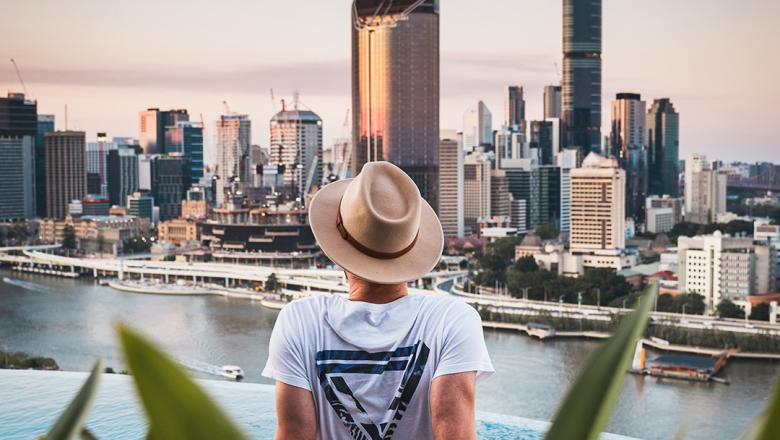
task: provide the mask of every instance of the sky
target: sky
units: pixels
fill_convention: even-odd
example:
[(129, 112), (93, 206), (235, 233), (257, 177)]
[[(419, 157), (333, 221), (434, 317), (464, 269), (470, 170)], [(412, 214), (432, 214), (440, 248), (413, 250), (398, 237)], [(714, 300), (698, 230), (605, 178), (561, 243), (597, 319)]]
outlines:
[[(69, 128), (87, 131), (88, 141), (101, 131), (113, 136), (138, 136), (138, 112), (148, 107), (188, 108), (192, 119), (206, 121), (207, 157), (213, 154), (213, 124), (227, 102), (231, 111), (251, 115), (253, 143), (268, 146), (268, 121), (280, 104), (271, 101), (270, 90), (289, 101), (297, 90), (302, 103), (323, 117), (325, 144), (350, 132), (343, 124), (350, 100), (350, 0), (219, 0), (146, 0), (122, 1), (96, 0), (0, 0), (0, 89), (22, 91), (9, 58), (17, 60), (30, 95), (38, 100), (39, 113), (56, 114), (58, 129), (64, 129), (67, 103)], [(778, 125), (780, 90), (780, 29), (775, 22), (780, 13), (780, 0), (603, 0), (603, 130), (609, 127), (610, 101), (618, 91), (640, 93), (649, 106), (655, 98), (670, 97), (680, 115), (681, 159), (693, 152), (706, 153), (710, 159), (778, 162)], [(561, 60), (561, 0), (441, 0), (441, 129), (461, 129), (463, 111), (481, 99), (491, 108), (496, 129), (504, 118), (504, 93), (508, 84), (524, 85), (528, 119), (541, 119), (543, 85), (558, 83)]]

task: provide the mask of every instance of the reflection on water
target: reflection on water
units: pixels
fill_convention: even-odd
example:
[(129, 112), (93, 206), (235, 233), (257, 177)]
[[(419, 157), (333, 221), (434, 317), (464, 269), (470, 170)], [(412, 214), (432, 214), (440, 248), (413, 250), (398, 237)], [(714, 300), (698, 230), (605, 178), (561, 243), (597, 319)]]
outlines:
[[(0, 348), (54, 357), (64, 370), (88, 371), (97, 355), (103, 354), (107, 365), (123, 370), (112, 325), (119, 321), (127, 322), (153, 338), (177, 357), (197, 360), (215, 365), (236, 364), (244, 369), (246, 382), (271, 383), (259, 376), (267, 355), (267, 344), (277, 312), (260, 307), (259, 303), (219, 297), (172, 297), (123, 293), (86, 281), (22, 275), (0, 270), (0, 275), (46, 287), (38, 291), (0, 282)], [(779, 365), (775, 363), (738, 361), (731, 363), (724, 372), (732, 382), (731, 386), (660, 380), (629, 375), (608, 429), (612, 432), (648, 439), (672, 439), (682, 424), (689, 426), (687, 439), (735, 438), (759, 412), (767, 398)], [(549, 421), (581, 364), (597, 343), (579, 340), (536, 341), (511, 333), (487, 331), (486, 341), (497, 371), (493, 377), (480, 385), (477, 410)], [(192, 373), (199, 377), (214, 379), (211, 375)], [(0, 403), (5, 391), (0, 387)]]

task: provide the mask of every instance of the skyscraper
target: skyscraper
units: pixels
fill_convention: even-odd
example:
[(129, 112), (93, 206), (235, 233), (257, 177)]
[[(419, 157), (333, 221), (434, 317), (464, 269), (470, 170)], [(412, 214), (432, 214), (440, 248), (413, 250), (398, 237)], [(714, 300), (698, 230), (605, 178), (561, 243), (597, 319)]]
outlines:
[(601, 138), (601, 16), (602, 7), (601, 0), (563, 0), (563, 67), (562, 104), (563, 146), (580, 148), (584, 156), (591, 152), (600, 152)]
[(0, 221), (4, 221), (30, 218), (36, 215), (35, 188), (35, 153), (37, 130), (37, 102), (25, 98), (24, 94), (9, 93), (6, 98), (0, 98)]
[(181, 202), (185, 199), (191, 184), (191, 166), (188, 159), (182, 153), (172, 153), (172, 154), (156, 157), (151, 163), (152, 185), (152, 190), (151, 194), (160, 210), (159, 221), (181, 217)]
[(560, 85), (548, 85), (544, 87), (543, 106), (543, 113), (545, 121), (551, 118), (561, 119), (562, 89)]
[(178, 109), (162, 111), (158, 108), (150, 108), (145, 111), (139, 112), (139, 138), (144, 154), (164, 154), (175, 151), (170, 151), (166, 144), (166, 127), (170, 126), (174, 126), (180, 121), (189, 121), (189, 116), (186, 109)]
[(107, 170), (107, 160), (109, 151), (116, 148), (114, 144), (108, 140), (106, 133), (97, 133), (96, 142), (88, 142), (86, 145), (86, 158), (87, 162), (86, 169), (88, 176), (91, 174), (95, 175), (97, 180), (97, 191), (88, 191), (89, 194), (107, 196), (107, 179), (108, 175)]
[(515, 126), (520, 127), (522, 131), (525, 131), (525, 102), (522, 86), (508, 86), (505, 115), (506, 119), (505, 124), (508, 126)]
[(679, 192), (678, 186), (679, 166), (679, 116), (669, 98), (655, 99), (647, 115), (649, 177), (649, 193), (653, 195), (669, 195), (675, 198)]
[(595, 153), (590, 153), (583, 162), (582, 167), (570, 170), (571, 193), (570, 236), (570, 249), (574, 252), (583, 252), (605, 250), (622, 250), (625, 246), (625, 192), (625, 171), (620, 169), (615, 158), (605, 158)]
[(391, 2), (380, 0), (354, 0), (352, 7), (352, 76), (353, 144), (352, 165), (353, 175), (357, 174), (367, 161), (386, 160), (400, 167), (415, 181), (422, 195), (434, 208), (438, 210), (439, 122), (439, 9), (437, 0), (398, 0)]
[(35, 145), (35, 190), (36, 212), (37, 217), (46, 218), (46, 182), (45, 169), (46, 165), (45, 156), (45, 133), (51, 132), (55, 131), (55, 115), (50, 115), (38, 114), (37, 135)]
[(463, 119), (463, 146), (465, 150), (469, 151), (476, 147), (481, 147), (492, 146), (493, 142), (492, 127), (492, 113), (483, 101), (479, 101), (475, 106), (469, 108), (464, 112)]
[(188, 159), (191, 165), (191, 184), (195, 185), (200, 181), (204, 174), (203, 137), (203, 124), (186, 121), (178, 121), (173, 125), (167, 126), (165, 135), (166, 143), (166, 148), (168, 153), (181, 153)]
[(73, 200), (80, 200), (87, 194), (86, 181), (85, 132), (77, 131), (57, 131), (45, 134), (46, 186), (47, 216), (51, 218), (62, 218), (66, 216), (68, 204)]
[(648, 194), (648, 172), (646, 116), (646, 105), (639, 94), (631, 93), (618, 93), (612, 103), (610, 145), (608, 145), (609, 156), (616, 158), (621, 167), (626, 171), (626, 215), (640, 222), (644, 222), (645, 200)]
[(285, 186), (290, 189), (292, 198), (300, 198), (301, 203), (305, 203), (306, 195), (315, 188), (319, 188), (323, 181), (323, 132), (322, 119), (312, 111), (295, 109), (289, 110), (284, 109), (272, 117), (270, 123), (270, 164), (283, 167), (283, 181)]
[(460, 238), (464, 237), (463, 178), (463, 167), (464, 153), (457, 140), (448, 137), (440, 140), (439, 197), (439, 216), (445, 237), (455, 237)]
[(109, 151), (107, 162), (108, 178), (108, 197), (112, 205), (122, 205), (126, 204), (127, 196), (131, 195), (139, 189), (139, 164), (138, 157), (133, 149), (125, 147), (121, 147)]
[(726, 213), (727, 183), (728, 176), (725, 172), (711, 169), (704, 156), (693, 153), (686, 162), (685, 183), (685, 220), (689, 222), (703, 224), (715, 223), (719, 214)]
[(248, 115), (229, 114), (220, 116), (220, 119), (216, 121), (216, 133), (217, 167), (215, 174), (218, 178), (216, 193), (217, 202), (222, 205), (225, 200), (225, 192), (230, 190), (232, 182), (237, 179), (243, 183), (250, 182), (251, 176), (250, 164), (251, 122)]
[(558, 140), (557, 131), (558, 127), (557, 120), (551, 120), (547, 121), (531, 121), (529, 132), (529, 148), (538, 150), (540, 164), (545, 165), (552, 165), (555, 157), (558, 152)]
[(490, 218), (491, 212), (491, 163), (485, 156), (479, 153), (473, 153), (466, 156), (464, 160), (464, 224), (466, 229), (472, 233), (475, 232), (478, 220), (482, 218)]

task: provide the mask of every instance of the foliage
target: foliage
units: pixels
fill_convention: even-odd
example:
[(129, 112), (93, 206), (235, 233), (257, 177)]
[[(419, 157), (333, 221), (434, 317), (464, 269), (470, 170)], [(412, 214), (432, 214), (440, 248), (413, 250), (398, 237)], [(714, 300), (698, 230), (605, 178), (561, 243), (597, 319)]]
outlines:
[(543, 240), (551, 240), (557, 238), (559, 234), (559, 230), (554, 227), (553, 225), (549, 224), (541, 224), (535, 228), (535, 234), (539, 236)]
[(152, 242), (150, 238), (145, 236), (143, 237), (135, 237), (128, 239), (124, 240), (122, 244), (122, 252), (125, 254), (148, 253), (151, 248)]
[(725, 299), (720, 302), (716, 308), (718, 316), (725, 318), (732, 318), (743, 319), (745, 314), (744, 310), (740, 307), (735, 304), (729, 299)]
[(30, 356), (24, 353), (19, 352), (13, 353), (8, 353), (0, 351), (0, 368), (9, 369), (24, 369), (47, 370), (58, 370), (59, 366), (54, 359), (46, 357)]
[(62, 248), (69, 250), (75, 250), (77, 246), (76, 239), (76, 235), (74, 227), (70, 224), (66, 224), (63, 229), (63, 239), (61, 244)]
[(681, 313), (696, 315), (703, 315), (705, 310), (704, 296), (694, 293), (686, 293), (674, 296), (667, 294), (660, 295), (658, 298), (656, 310), (660, 312)]
[(769, 304), (765, 303), (760, 303), (752, 308), (751, 313), (748, 319), (754, 320), (769, 321), (770, 308)]
[(536, 272), (540, 269), (533, 256), (528, 255), (520, 258), (514, 263), (513, 269), (520, 272)]
[(279, 285), (276, 274), (275, 273), (271, 273), (268, 277), (265, 283), (264, 289), (268, 292), (277, 292), (279, 289)]
[(695, 223), (685, 222), (678, 223), (668, 234), (669, 239), (674, 243), (677, 243), (677, 239), (681, 236), (709, 235), (717, 231), (733, 236), (744, 235), (753, 235), (753, 222), (749, 222), (742, 220), (735, 220), (728, 223), (716, 223), (704, 225)]
[(528, 288), (528, 295), (529, 299), (539, 300), (544, 299), (545, 293), (544, 286), (545, 282), (555, 279), (559, 276), (552, 272), (545, 270), (541, 270), (533, 272), (522, 272), (514, 270), (509, 270), (506, 274), (506, 283), (510, 294), (514, 297), (523, 297), (524, 289)]
[(75, 437), (77, 433), (84, 431), (83, 425), (94, 402), (96, 392), (99, 386), (103, 364), (102, 359), (98, 358), (89, 377), (74, 399), (60, 416), (53, 426), (44, 438), (47, 440), (69, 440)]
[(653, 283), (646, 288), (639, 308), (623, 320), (607, 343), (603, 344), (589, 356), (564, 400), (558, 409), (551, 426), (545, 437), (548, 440), (581, 439), (596, 440), (605, 426), (619, 394), (636, 345), (644, 330), (658, 290), (658, 283)]
[(510, 263), (514, 258), (515, 246), (519, 244), (522, 240), (522, 236), (514, 236), (512, 237), (503, 237), (488, 245), (487, 252), (477, 256), (477, 275), (474, 280), (477, 284), (488, 286), (494, 286), (496, 282), (506, 283), (506, 270)]

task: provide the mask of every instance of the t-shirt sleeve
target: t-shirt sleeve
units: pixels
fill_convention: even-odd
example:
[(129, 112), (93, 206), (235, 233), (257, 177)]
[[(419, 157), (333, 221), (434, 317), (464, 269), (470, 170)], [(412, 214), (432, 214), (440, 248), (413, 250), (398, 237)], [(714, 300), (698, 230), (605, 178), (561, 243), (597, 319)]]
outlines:
[(289, 304), (279, 313), (272, 332), (269, 344), (269, 354), (267, 362), (262, 374), (265, 377), (311, 391), (312, 387), (307, 373), (303, 345), (303, 325), (294, 309), (294, 304)]
[(458, 303), (448, 315), (444, 328), (440, 358), (434, 373), (434, 378), (443, 375), (473, 371), (477, 371), (477, 382), (485, 379), (495, 372), (486, 347), (484, 339), (481, 318), (475, 309), (464, 303)]

